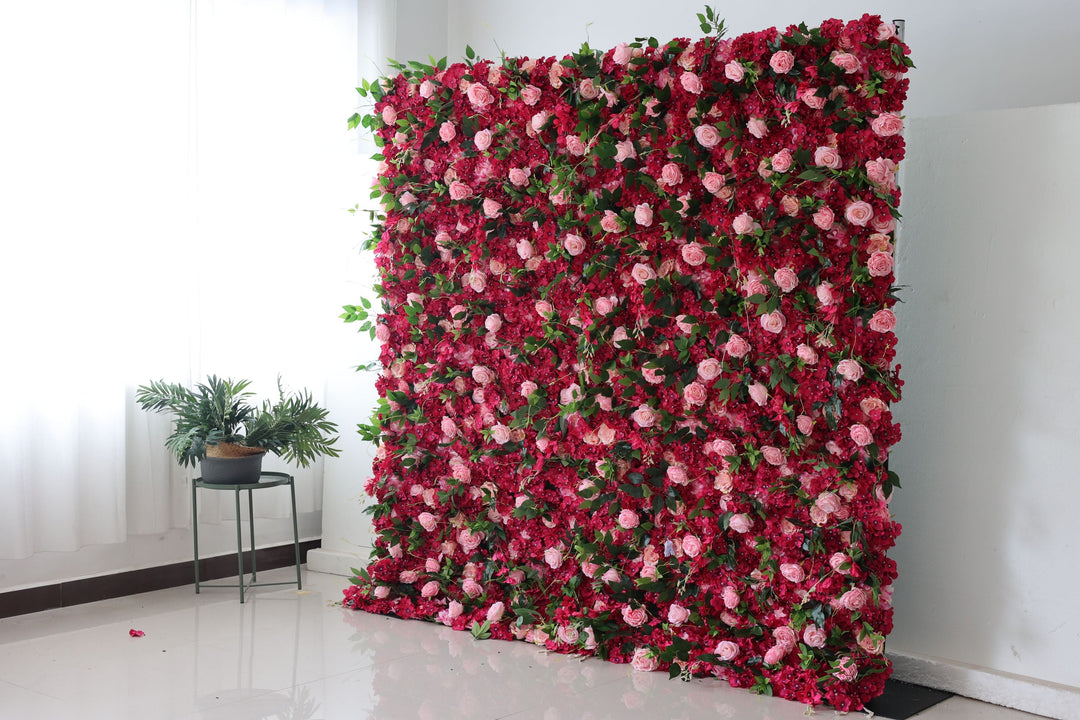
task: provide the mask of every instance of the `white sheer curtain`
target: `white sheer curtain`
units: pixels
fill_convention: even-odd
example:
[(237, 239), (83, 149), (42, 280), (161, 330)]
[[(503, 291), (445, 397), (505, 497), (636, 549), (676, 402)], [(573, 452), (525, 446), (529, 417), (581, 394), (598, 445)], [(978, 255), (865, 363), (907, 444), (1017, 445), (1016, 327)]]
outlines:
[[(355, 138), (344, 127), (356, 103), (358, 3), (354, 0), (99, 0), (95, 2), (5, 3), (0, 10), (0, 335), (0, 382), (0, 559), (123, 541), (129, 533), (151, 533), (190, 525), (187, 477), (163, 450), (168, 420), (138, 412), (133, 403), (134, 387), (155, 377), (185, 382), (212, 374), (249, 378), (269, 395), (280, 372), (287, 385), (321, 394), (329, 367), (356, 362), (325, 350), (340, 347), (342, 289), (359, 237), (356, 221), (344, 210), (365, 195)], [(321, 468), (313, 467), (297, 483), (301, 512), (321, 506)], [(209, 498), (201, 508), (211, 520), (221, 514)], [(258, 510), (274, 516), (283, 513), (276, 500)]]

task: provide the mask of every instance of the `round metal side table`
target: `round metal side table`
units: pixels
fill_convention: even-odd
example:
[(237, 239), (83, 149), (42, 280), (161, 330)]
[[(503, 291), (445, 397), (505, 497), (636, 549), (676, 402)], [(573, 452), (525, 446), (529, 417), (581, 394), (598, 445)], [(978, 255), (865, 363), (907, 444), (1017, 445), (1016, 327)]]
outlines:
[[(194, 544), (195, 572), (195, 592), (200, 593), (201, 587), (238, 587), (240, 594), (240, 603), (244, 602), (245, 591), (251, 588), (278, 585), (296, 585), (298, 590), (302, 588), (294, 480), (293, 476), (281, 472), (263, 471), (257, 483), (233, 484), (214, 484), (204, 482), (201, 477), (192, 481), (192, 521)], [(290, 492), (296, 566), (296, 581), (263, 583), (257, 583), (257, 575), (252, 490), (288, 485)], [(200, 584), (197, 497), (197, 491), (199, 489), (234, 491), (236, 514), (238, 584)], [(245, 583), (244, 576), (240, 500), (240, 492), (247, 490), (248, 500), (251, 558), (251, 582)]]

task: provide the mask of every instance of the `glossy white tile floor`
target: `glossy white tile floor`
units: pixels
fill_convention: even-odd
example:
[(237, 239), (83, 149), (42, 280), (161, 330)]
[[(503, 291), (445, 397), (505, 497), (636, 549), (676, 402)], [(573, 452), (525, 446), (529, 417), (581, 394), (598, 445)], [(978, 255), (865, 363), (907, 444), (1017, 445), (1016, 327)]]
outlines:
[[(189, 586), (0, 620), (0, 716), (2, 720), (199, 718), (228, 720), (281, 719), (511, 719), (518, 720), (727, 718), (741, 720), (803, 720), (806, 707), (782, 700), (754, 696), (718, 681), (670, 682), (664, 673), (636, 674), (630, 667), (546, 653), (522, 642), (474, 641), (469, 634), (425, 623), (369, 615), (336, 607), (347, 579), (305, 571), (303, 592), (290, 588), (257, 588), (241, 606), (234, 590), (206, 589), (197, 597)], [(960, 698), (953, 698), (917, 716), (921, 720), (1016, 720), (1036, 717)], [(262, 581), (289, 580), (292, 569), (265, 572)], [(129, 637), (131, 627), (145, 632), (145, 638)], [(814, 717), (833, 718), (834, 712), (820, 709)]]

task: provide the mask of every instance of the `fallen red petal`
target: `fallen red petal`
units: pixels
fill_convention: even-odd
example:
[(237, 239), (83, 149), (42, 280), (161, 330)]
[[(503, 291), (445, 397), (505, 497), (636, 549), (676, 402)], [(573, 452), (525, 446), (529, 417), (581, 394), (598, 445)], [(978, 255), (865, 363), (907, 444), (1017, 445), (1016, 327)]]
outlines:
[(145, 632), (140, 630), (130, 629), (128, 634), (132, 637), (141, 637), (145, 636)]

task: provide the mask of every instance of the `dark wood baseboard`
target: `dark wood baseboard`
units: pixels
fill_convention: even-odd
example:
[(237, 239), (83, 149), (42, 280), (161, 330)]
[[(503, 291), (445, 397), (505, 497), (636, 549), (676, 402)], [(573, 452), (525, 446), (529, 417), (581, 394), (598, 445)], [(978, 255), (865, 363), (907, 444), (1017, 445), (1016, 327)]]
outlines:
[[(0, 593), (0, 618), (36, 612), (185, 585), (194, 584), (194, 560), (190, 561), (25, 589)], [(235, 553), (200, 558), (200, 581), (211, 581), (223, 578), (235, 577), (237, 562)], [(257, 566), (261, 571), (293, 566), (295, 561), (293, 544), (257, 549)], [(308, 550), (321, 547), (321, 539), (300, 542), (301, 563), (305, 561)], [(245, 572), (250, 572), (250, 553), (244, 552)]]

